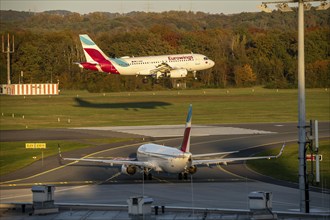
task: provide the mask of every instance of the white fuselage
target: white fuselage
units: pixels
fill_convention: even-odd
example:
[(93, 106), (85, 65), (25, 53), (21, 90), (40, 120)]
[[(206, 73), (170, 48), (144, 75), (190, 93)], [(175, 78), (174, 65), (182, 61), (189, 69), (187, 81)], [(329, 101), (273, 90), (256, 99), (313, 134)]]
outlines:
[(197, 71), (206, 69), (210, 68), (214, 66), (214, 61), (210, 60), (206, 56), (199, 54), (178, 54), (176, 55), (163, 55), (157, 56), (135, 57), (124, 57), (117, 59), (111, 59), (111, 61), (120, 74), (125, 75), (150, 75), (150, 70), (157, 69), (160, 65), (165, 64), (169, 65), (174, 69), (185, 69), (188, 71)]
[(138, 161), (148, 162), (154, 166), (155, 171), (171, 173), (180, 173), (185, 171), (191, 164), (191, 153), (187, 152), (185, 153), (178, 149), (155, 144), (144, 144), (138, 148), (137, 153), (137, 157)]

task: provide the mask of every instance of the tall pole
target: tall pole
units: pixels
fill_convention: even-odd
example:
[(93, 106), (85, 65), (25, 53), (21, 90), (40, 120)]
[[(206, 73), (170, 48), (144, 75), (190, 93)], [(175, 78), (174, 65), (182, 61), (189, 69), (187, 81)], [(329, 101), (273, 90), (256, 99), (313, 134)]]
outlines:
[(299, 180), (300, 202), (300, 212), (309, 212), (308, 207), (306, 199), (306, 175), (305, 151), (306, 139), (305, 116), (305, 76), (304, 53), (304, 4), (303, 0), (299, 0), (298, 7), (298, 121), (299, 137), (298, 141), (299, 147), (298, 151), (299, 165)]
[(5, 51), (4, 42), (4, 36), (2, 36), (2, 52), (7, 54), (7, 84), (9, 85), (11, 84), (10, 73), (10, 53), (14, 53), (14, 37), (13, 35), (12, 50), (10, 47), (10, 38), (8, 33), (7, 42), (7, 47)]
[[(324, 0), (280, 0), (278, 1), (263, 2), (259, 8), (266, 13), (270, 13), (272, 10), (267, 7), (267, 4), (272, 4), (276, 3), (279, 10), (283, 12), (288, 12), (293, 10), (288, 6), (288, 3), (298, 3), (298, 130), (298, 142), (299, 146), (298, 150), (299, 170), (299, 182), (300, 204), (300, 212), (309, 213), (309, 189), (306, 171), (306, 127), (305, 120), (306, 116), (305, 109), (305, 71), (304, 48), (304, 9), (308, 10), (311, 8), (311, 4), (308, 2), (313, 2), (320, 1), (322, 2), (320, 6), (315, 9), (318, 10), (326, 10), (330, 8), (330, 4)], [(307, 3), (305, 6), (305, 2)]]

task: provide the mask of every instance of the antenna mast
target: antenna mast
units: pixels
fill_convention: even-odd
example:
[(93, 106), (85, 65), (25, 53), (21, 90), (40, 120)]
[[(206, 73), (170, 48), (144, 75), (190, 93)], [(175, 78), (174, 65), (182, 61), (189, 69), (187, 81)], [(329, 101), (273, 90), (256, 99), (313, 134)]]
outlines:
[(14, 53), (14, 36), (12, 36), (12, 48), (10, 48), (10, 39), (9, 34), (8, 32), (7, 39), (7, 48), (5, 49), (4, 35), (3, 37), (2, 35), (2, 53), (6, 53), (7, 55), (7, 84), (9, 85), (11, 84), (10, 73), (10, 54), (13, 53)]

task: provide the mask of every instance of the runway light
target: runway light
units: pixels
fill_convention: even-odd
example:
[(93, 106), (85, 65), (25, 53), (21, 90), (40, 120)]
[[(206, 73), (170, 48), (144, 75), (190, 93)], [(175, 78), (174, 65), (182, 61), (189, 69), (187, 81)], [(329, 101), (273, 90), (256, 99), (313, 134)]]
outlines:
[(262, 5), (256, 7), (258, 8), (262, 11), (267, 13), (271, 13), (272, 11), (272, 10), (268, 8), (266, 4), (262, 4)]
[(325, 1), (321, 3), (320, 6), (317, 7), (316, 10), (325, 10), (329, 9), (330, 5), (330, 3)]
[(286, 3), (279, 3), (281, 4), (277, 4), (276, 7), (282, 12), (289, 12), (293, 11), (290, 6)]

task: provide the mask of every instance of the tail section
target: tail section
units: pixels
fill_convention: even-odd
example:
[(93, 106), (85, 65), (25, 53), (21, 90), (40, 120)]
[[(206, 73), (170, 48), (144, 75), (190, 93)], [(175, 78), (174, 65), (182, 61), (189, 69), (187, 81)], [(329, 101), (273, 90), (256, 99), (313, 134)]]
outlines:
[(191, 130), (192, 114), (192, 105), (190, 105), (189, 108), (187, 117), (183, 140), (181, 146), (181, 151), (186, 152), (190, 152), (190, 142)]
[(118, 70), (113, 65), (110, 60), (104, 53), (93, 41), (88, 35), (79, 35), (80, 39), (83, 49), (86, 60), (86, 62), (78, 63), (81, 68), (87, 69), (95, 71), (105, 72), (108, 73), (119, 74)]
[(103, 61), (108, 60), (108, 58), (103, 52), (93, 41), (88, 35), (79, 35), (80, 39), (84, 52), (86, 59), (87, 62), (91, 63), (96, 62), (98, 63)]

